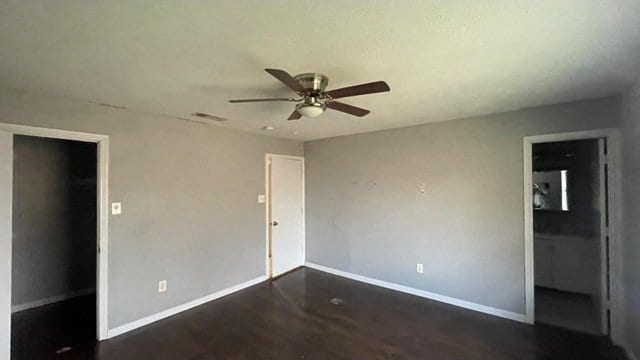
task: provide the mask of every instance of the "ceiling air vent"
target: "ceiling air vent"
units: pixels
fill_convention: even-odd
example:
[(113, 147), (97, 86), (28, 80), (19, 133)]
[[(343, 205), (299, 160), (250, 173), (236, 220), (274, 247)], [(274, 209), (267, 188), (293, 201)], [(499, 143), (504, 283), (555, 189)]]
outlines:
[(125, 110), (128, 108), (126, 106), (122, 106), (110, 104), (108, 103), (100, 102), (92, 100), (89, 100), (89, 102), (97, 105), (111, 108)]
[(200, 112), (197, 112), (190, 115), (198, 118), (205, 119), (217, 122), (223, 122), (228, 121), (228, 119), (218, 116)]
[(190, 118), (180, 117), (175, 118), (185, 121), (203, 124), (220, 124), (229, 120), (229, 119), (205, 113), (199, 112), (195, 112), (197, 113), (192, 113)]

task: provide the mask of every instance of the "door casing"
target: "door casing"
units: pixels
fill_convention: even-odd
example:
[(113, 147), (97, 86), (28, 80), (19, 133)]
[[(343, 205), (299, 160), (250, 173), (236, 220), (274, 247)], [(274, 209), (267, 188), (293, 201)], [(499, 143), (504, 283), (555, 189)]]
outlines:
[(271, 197), (271, 159), (275, 158), (288, 159), (292, 159), (301, 161), (302, 171), (302, 228), (302, 266), (306, 260), (306, 209), (305, 200), (306, 196), (305, 185), (305, 166), (304, 157), (298, 156), (275, 154), (267, 153), (265, 156), (265, 232), (266, 236), (265, 257), (265, 273), (268, 279), (273, 278), (271, 243), (272, 245), (272, 228), (271, 224), (272, 220)]
[[(608, 169), (608, 203), (609, 225), (608, 229), (610, 262), (609, 266), (610, 282), (610, 296), (608, 306), (611, 313), (611, 325), (610, 338), (619, 345), (624, 341), (623, 298), (622, 261), (622, 245), (619, 233), (622, 215), (621, 211), (621, 186), (620, 137), (618, 129), (599, 129), (593, 130), (552, 134), (524, 137), (523, 142), (524, 182), (524, 217), (525, 263), (525, 295), (526, 319), (528, 323), (533, 324), (535, 320), (534, 243), (533, 212), (533, 206), (531, 193), (533, 164), (532, 163), (532, 152), (533, 144), (579, 140), (600, 139), (606, 139), (608, 151), (607, 159)], [(606, 236), (605, 232), (600, 236)]]
[[(109, 137), (104, 135), (63, 130), (4, 123), (0, 123), (0, 131), (16, 135), (20, 135), (97, 143), (97, 222), (96, 227), (97, 233), (96, 290), (96, 312), (97, 340), (104, 340), (108, 338), (108, 251), (108, 175), (109, 153)], [(11, 308), (0, 310), (1, 312), (8, 311), (10, 316)], [(0, 348), (0, 353), (6, 350)], [(12, 296), (9, 291), (8, 297)], [(10, 247), (11, 241), (8, 241)], [(9, 247), (9, 255), (11, 250)]]

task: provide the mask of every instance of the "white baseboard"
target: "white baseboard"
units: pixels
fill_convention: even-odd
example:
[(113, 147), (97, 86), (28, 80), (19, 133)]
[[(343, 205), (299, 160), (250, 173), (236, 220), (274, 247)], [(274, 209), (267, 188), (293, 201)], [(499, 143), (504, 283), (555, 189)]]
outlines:
[(261, 276), (245, 282), (244, 282), (222, 290), (174, 307), (129, 323), (108, 330), (107, 335), (107, 339), (117, 336), (152, 323), (171, 316), (185, 311), (203, 304), (220, 298), (225, 296), (260, 283), (267, 280), (267, 276)]
[(450, 297), (426, 291), (372, 278), (335, 269), (308, 262), (304, 265), (310, 268), (358, 281), (373, 285), (425, 298), (479, 312), (521, 322), (527, 322), (526, 315), (495, 308)]
[(77, 297), (86, 295), (97, 292), (95, 288), (90, 288), (72, 292), (67, 294), (58, 295), (51, 297), (17, 305), (12, 305), (11, 308), (12, 313), (14, 313), (47, 305), (71, 299)]

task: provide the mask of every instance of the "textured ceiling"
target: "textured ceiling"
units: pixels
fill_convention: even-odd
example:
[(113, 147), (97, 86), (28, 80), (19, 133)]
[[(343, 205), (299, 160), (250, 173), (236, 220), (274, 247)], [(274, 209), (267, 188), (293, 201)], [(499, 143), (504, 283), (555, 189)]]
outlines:
[[(132, 110), (181, 117), (200, 111), (230, 119), (220, 126), (255, 132), (267, 124), (277, 127), (269, 135), (305, 140), (445, 120), (615, 94), (628, 86), (640, 63), (640, 1), (345, 1), (169, 1), (1, 1), (0, 6), (0, 87), (124, 106)], [(293, 74), (318, 71), (330, 77), (329, 89), (376, 80), (387, 80), (392, 92), (342, 100), (372, 110), (368, 117), (358, 118), (331, 111), (318, 118), (287, 122), (292, 103), (228, 104), (227, 98), (288, 96), (292, 93), (262, 70), (267, 67), (282, 68)]]

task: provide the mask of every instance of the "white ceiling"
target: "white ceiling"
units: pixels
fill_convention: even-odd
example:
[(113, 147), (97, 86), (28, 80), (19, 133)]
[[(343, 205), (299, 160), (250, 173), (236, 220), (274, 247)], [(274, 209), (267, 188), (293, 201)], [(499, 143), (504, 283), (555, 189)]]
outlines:
[[(256, 132), (266, 124), (277, 127), (270, 135), (305, 140), (431, 122), (615, 94), (629, 85), (640, 65), (640, 1), (607, 0), (597, 1), (332, 1), (86, 1), (3, 1), (0, 5), (0, 86), (9, 88), (125, 106), (135, 111), (186, 117), (198, 110), (231, 119), (221, 126)], [(292, 93), (262, 69), (269, 67), (280, 68), (292, 73), (321, 72), (330, 78), (329, 89), (378, 80), (387, 80), (392, 92), (342, 100), (372, 110), (368, 117), (358, 118), (331, 111), (318, 118), (287, 122), (292, 103), (228, 104), (227, 98), (288, 96)]]

